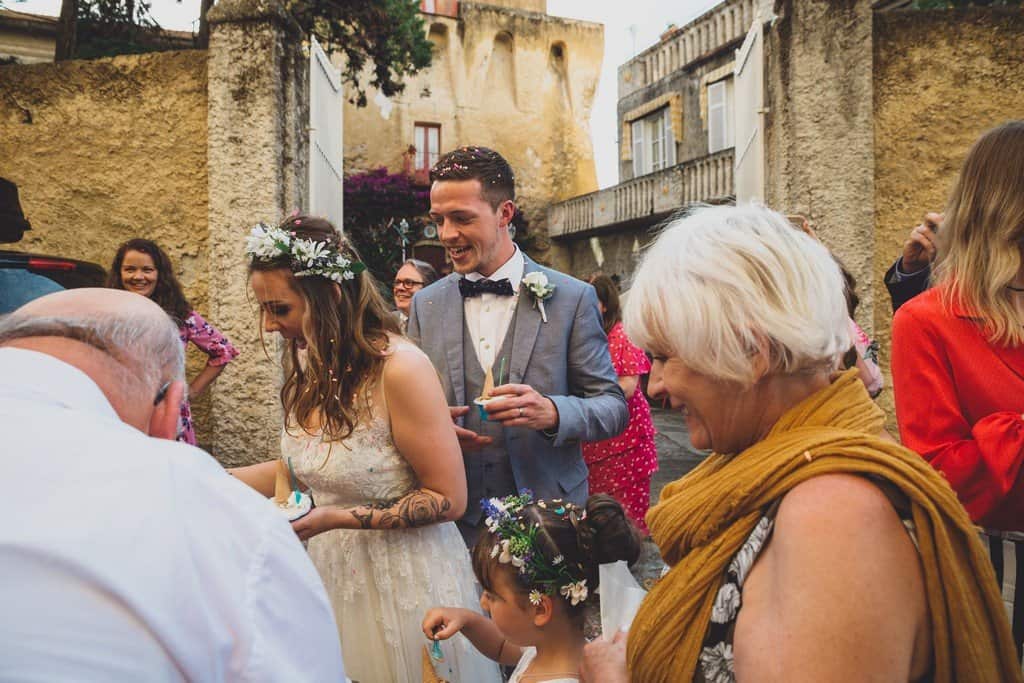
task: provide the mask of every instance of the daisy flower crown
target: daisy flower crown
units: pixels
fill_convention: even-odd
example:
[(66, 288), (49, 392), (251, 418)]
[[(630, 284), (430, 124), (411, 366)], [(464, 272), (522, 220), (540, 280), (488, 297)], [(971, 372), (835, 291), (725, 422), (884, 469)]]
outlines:
[[(491, 558), (497, 558), (501, 564), (509, 564), (517, 570), (520, 582), (530, 588), (529, 599), (533, 605), (539, 604), (542, 595), (561, 595), (574, 606), (586, 600), (588, 593), (585, 568), (580, 564), (576, 563), (570, 565), (560, 553), (550, 558), (541, 549), (542, 528), (538, 522), (524, 519), (523, 509), (533, 501), (531, 491), (523, 490), (519, 494), (506, 497), (485, 499), (481, 501), (486, 518), (485, 522), (487, 529), (499, 539), (491, 551)], [(539, 500), (537, 506), (570, 521), (574, 528), (587, 517), (585, 511), (570, 503), (554, 500), (547, 502)]]
[[(338, 283), (353, 279), (367, 268), (363, 263), (346, 258), (339, 250), (327, 241), (318, 241), (296, 237), (296, 233), (269, 226), (261, 222), (254, 226), (246, 240), (245, 249), (251, 263), (259, 261), (268, 262), (284, 258), (288, 259), (290, 268), (296, 277), (320, 276)], [(296, 225), (300, 225), (300, 220), (295, 220)]]

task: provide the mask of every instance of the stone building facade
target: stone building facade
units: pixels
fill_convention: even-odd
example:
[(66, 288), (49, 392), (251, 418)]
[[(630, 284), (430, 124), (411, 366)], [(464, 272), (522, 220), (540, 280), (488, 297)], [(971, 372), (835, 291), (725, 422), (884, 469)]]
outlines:
[(21, 63), (53, 62), (55, 52), (57, 25), (56, 17), (44, 16), (7, 9), (0, 9), (0, 60), (12, 60)]
[(603, 25), (547, 15), (545, 0), (489, 0), (485, 2), (425, 1), (421, 4), (426, 33), (435, 48), (432, 66), (406, 81), (405, 91), (389, 100), (379, 93), (368, 92), (369, 104), (363, 109), (347, 103), (344, 110), (344, 158), (346, 173), (386, 166), (392, 173), (405, 169), (421, 182), (426, 182), (426, 172), (439, 155), (460, 145), (475, 144), (494, 148), (506, 156), (516, 173), (518, 202), (533, 226), (542, 229), (547, 205), (592, 190), (597, 186), (589, 123), (603, 56)]
[[(856, 321), (880, 342), (882, 366), (887, 375), (892, 310), (882, 276), (900, 253), (904, 239), (926, 211), (940, 211), (970, 145), (983, 131), (1024, 114), (1024, 15), (1019, 8), (916, 10), (905, 0), (766, 0), (755, 3), (751, 15), (740, 10), (740, 22), (761, 38), (760, 108), (743, 92), (725, 100), (735, 117), (745, 109), (759, 120), (756, 136), (734, 142), (737, 156), (741, 145), (763, 145), (763, 203), (784, 213), (804, 215), (812, 222), (820, 238), (856, 277), (861, 301)], [(705, 120), (708, 72), (718, 79), (717, 67), (726, 70), (745, 39), (716, 17), (737, 3), (728, 0), (678, 31), (691, 35), (681, 51), (673, 47), (674, 33), (621, 67), (619, 116), (625, 140), (630, 113), (662, 106), (678, 127), (672, 107), (680, 103), (684, 144), (676, 143), (676, 166), (635, 178), (635, 166), (623, 144), (619, 186), (554, 205), (548, 212), (552, 237), (568, 247), (570, 271), (581, 277), (598, 267), (621, 278), (626, 287), (639, 253), (661, 220), (692, 201), (719, 201), (735, 191), (732, 148), (728, 152), (727, 169), (687, 182), (685, 158), (712, 151), (698, 146), (711, 139)], [(892, 393), (886, 390), (879, 402), (892, 413)], [(712, 157), (695, 157), (704, 165)], [(724, 188), (714, 185), (724, 176)]]
[(557, 204), (548, 210), (548, 231), (560, 248), (563, 268), (582, 278), (599, 269), (625, 282), (632, 273), (643, 247), (652, 239), (654, 227), (690, 202), (718, 202), (730, 200), (734, 192), (732, 175), (734, 139), (731, 114), (735, 99), (733, 79), (736, 53), (753, 21), (757, 3), (753, 0), (728, 0), (680, 28), (670, 27), (655, 44), (618, 68), (618, 101), (620, 184)]

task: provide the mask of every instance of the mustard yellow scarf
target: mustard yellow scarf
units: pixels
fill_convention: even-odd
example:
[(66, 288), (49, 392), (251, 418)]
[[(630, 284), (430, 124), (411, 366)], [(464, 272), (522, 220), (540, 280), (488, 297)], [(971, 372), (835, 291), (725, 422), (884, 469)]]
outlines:
[(660, 502), (645, 518), (670, 570), (648, 595), (641, 606), (629, 634), (627, 653), (632, 682), (643, 683), (692, 681), (715, 597), (727, 567), (768, 507), (804, 480), (827, 473), (874, 475), (892, 483), (908, 497), (916, 527), (932, 629), (935, 681), (1021, 681), (1021, 670), (992, 567), (974, 527), (948, 484), (918, 455), (879, 436), (884, 424), (884, 414), (870, 399), (853, 369), (782, 416), (765, 439), (732, 458), (714, 454), (686, 477), (663, 488)]

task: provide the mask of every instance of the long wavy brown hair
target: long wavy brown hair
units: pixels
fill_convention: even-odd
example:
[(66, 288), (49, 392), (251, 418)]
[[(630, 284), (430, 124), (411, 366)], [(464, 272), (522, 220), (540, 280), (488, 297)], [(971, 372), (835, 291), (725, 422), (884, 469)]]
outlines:
[(191, 314), (191, 306), (174, 272), (173, 265), (168, 255), (153, 241), (141, 238), (133, 238), (121, 244), (116, 252), (105, 283), (107, 288), (125, 289), (121, 274), (122, 265), (127, 251), (135, 251), (149, 255), (153, 261), (158, 274), (156, 285), (150, 298), (156, 303), (181, 326)]
[(1024, 330), (1015, 302), (1016, 294), (1008, 289), (1021, 267), (1024, 244), (1024, 120), (1007, 123), (985, 133), (971, 148), (946, 206), (944, 218), (938, 233), (939, 253), (934, 278), (946, 307), (959, 303), (974, 315), (992, 344), (1019, 345), (1024, 343)]
[[(249, 272), (287, 269), (292, 287), (305, 300), (306, 310), (302, 323), (307, 356), (305, 368), (299, 363), (299, 345), (296, 340), (289, 340), (284, 358), (285, 379), (280, 394), (288, 429), (295, 425), (308, 432), (312, 424), (319, 428), (326, 440), (343, 439), (351, 435), (362, 411), (367, 408), (370, 393), (379, 382), (389, 342), (388, 334), (401, 335), (397, 320), (388, 309), (377, 282), (367, 270), (340, 284), (320, 276), (294, 277), (288, 256), (277, 259), (250, 263)], [(299, 238), (324, 242), (353, 262), (362, 260), (330, 222), (322, 218), (303, 215), (293, 215), (284, 220), (279, 227)]]

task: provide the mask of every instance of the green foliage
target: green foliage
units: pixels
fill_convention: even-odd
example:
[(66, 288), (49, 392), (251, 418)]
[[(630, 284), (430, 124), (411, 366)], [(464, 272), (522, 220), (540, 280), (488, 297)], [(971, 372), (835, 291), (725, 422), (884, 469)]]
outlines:
[(342, 77), (352, 88), (351, 103), (361, 107), (367, 105), (366, 86), (361, 80), (368, 63), (371, 71), (369, 86), (378, 89), (383, 95), (390, 97), (404, 90), (403, 77), (417, 73), (430, 65), (432, 55), (431, 42), (426, 38), (418, 0), (286, 0), (286, 5), (306, 32), (316, 36), (327, 52), (340, 51), (345, 55), (345, 65)]
[[(348, 175), (344, 181), (344, 227), (346, 236), (350, 239), (371, 273), (383, 284), (389, 284), (402, 262), (402, 248), (403, 236), (409, 242), (415, 242), (421, 237), (422, 229), (427, 223), (425, 216), (429, 208), (429, 195), (427, 190), (413, 185), (408, 176), (401, 174), (389, 174), (385, 167), (367, 172)], [(404, 220), (407, 228), (403, 233), (401, 225)], [(390, 287), (385, 293), (390, 296)]]
[[(351, 101), (359, 107), (367, 104), (366, 90), (373, 87), (389, 97), (404, 91), (403, 79), (429, 66), (432, 58), (431, 42), (426, 38), (418, 0), (281, 0), (307, 34), (314, 35), (327, 52), (340, 51), (346, 57), (342, 78), (350, 87)], [(73, 57), (86, 58), (169, 49), (170, 45), (160, 37), (160, 27), (150, 14), (151, 0), (77, 0), (77, 27)], [(66, 5), (73, 0), (62, 0)]]
[(79, 58), (90, 58), (157, 51), (168, 47), (158, 40), (160, 27), (150, 14), (151, 4), (148, 0), (77, 0), (77, 30), (75, 56)]

